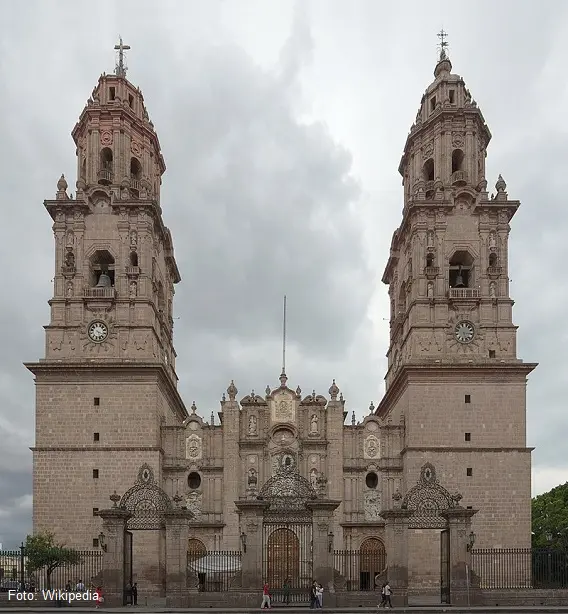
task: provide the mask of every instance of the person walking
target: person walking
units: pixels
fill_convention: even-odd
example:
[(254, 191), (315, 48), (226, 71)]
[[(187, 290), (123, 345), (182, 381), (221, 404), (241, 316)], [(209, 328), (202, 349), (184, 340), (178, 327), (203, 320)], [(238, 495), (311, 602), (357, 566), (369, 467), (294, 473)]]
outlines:
[(385, 595), (385, 588), (386, 584), (384, 581), (381, 587), (381, 599), (380, 604), (377, 606), (380, 610), (380, 608), (385, 607), (386, 602)]
[(322, 585), (318, 583), (317, 586), (316, 591), (316, 595), (319, 608), (320, 609), (324, 608), (323, 607), (323, 590), (324, 590)]
[(139, 605), (138, 604), (138, 591), (137, 582), (135, 582), (132, 586), (132, 604), (135, 606)]
[(291, 582), (291, 578), (287, 578), (284, 583), (283, 588), (283, 603), (289, 606), (290, 600)]
[(384, 587), (385, 602), (385, 606), (383, 607), (387, 608), (387, 607), (392, 609), (392, 603), (391, 598), (392, 592), (389, 581), (387, 580)]
[(268, 583), (265, 581), (263, 588), (263, 594), (261, 606), (261, 609), (268, 608), (266, 609), (271, 609), (271, 601), (269, 587)]
[(317, 584), (315, 580), (314, 580), (311, 586), (310, 593), (310, 609), (317, 609), (319, 605), (319, 602), (317, 596)]

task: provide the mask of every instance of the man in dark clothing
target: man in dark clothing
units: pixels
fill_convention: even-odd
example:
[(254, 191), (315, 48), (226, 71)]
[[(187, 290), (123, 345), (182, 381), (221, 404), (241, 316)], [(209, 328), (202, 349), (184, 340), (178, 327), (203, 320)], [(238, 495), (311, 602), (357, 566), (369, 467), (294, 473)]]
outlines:
[(135, 582), (132, 587), (132, 597), (133, 605), (136, 606), (137, 604), (138, 594), (137, 583)]

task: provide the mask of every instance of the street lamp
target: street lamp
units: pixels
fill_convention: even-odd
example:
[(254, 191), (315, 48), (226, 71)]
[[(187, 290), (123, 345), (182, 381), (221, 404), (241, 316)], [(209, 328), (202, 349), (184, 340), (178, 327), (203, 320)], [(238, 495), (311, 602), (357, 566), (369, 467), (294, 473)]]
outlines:
[(331, 530), (328, 534), (328, 551), (331, 552), (333, 547), (334, 534)]
[(467, 552), (471, 552), (475, 543), (476, 539), (476, 535), (472, 530), (469, 535), (469, 540), (466, 547), (467, 547)]
[(108, 551), (107, 550), (107, 546), (105, 542), (105, 537), (104, 533), (100, 532), (98, 536), (99, 545), (104, 552)]
[(240, 540), (242, 545), (243, 551), (244, 552), (246, 553), (247, 547), (247, 535), (243, 532), (241, 532), (240, 536)]

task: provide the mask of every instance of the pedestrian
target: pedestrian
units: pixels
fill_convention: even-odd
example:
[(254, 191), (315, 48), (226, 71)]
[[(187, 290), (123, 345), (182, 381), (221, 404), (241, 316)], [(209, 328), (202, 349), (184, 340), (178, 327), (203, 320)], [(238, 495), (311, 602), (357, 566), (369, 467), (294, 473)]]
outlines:
[(317, 609), (319, 604), (317, 596), (317, 584), (315, 580), (314, 580), (311, 586), (310, 593), (310, 609)]
[(318, 583), (316, 590), (316, 594), (319, 608), (322, 609), (323, 607), (323, 590), (324, 590), (322, 585)]
[(135, 582), (132, 587), (132, 602), (134, 606), (137, 606), (138, 600), (138, 593), (137, 582)]
[(262, 598), (261, 609), (268, 608), (266, 609), (271, 609), (271, 601), (269, 587), (268, 583), (265, 580), (263, 588), (263, 596)]
[(389, 581), (387, 580), (384, 587), (385, 605), (384, 607), (392, 608), (392, 603), (391, 599), (392, 591)]
[(284, 583), (283, 588), (283, 602), (287, 605), (289, 605), (290, 601), (291, 579), (287, 578)]
[(94, 596), (96, 605), (95, 604), (95, 609), (99, 609), (101, 604), (104, 602), (104, 598), (103, 591), (101, 586), (98, 586), (95, 592)]

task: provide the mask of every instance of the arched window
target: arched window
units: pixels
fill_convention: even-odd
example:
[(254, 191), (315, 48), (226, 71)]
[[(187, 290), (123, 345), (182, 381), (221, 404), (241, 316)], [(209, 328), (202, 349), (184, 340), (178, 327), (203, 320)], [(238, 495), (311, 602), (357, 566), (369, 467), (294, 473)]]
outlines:
[(430, 253), (426, 255), (426, 267), (433, 267), (434, 265), (434, 255)]
[(130, 266), (134, 267), (138, 267), (138, 256), (136, 251), (132, 251), (129, 258)]
[(455, 149), (452, 153), (452, 173), (463, 170), (464, 152), (460, 149)]
[(90, 258), (89, 265), (90, 263), (90, 284), (93, 288), (98, 285), (109, 287), (114, 286), (115, 274), (115, 260), (108, 250), (97, 250)]
[(201, 540), (194, 538), (189, 538), (187, 546), (188, 560), (195, 560), (203, 557), (207, 554), (207, 550), (205, 546)]
[(100, 184), (107, 185), (113, 182), (113, 154), (111, 148), (102, 148), (100, 155), (100, 165), (98, 175), (98, 181)]
[(493, 253), (492, 252), (489, 256), (489, 266), (492, 267), (496, 267), (497, 265), (497, 254)]
[(137, 180), (139, 181), (142, 177), (142, 168), (140, 163), (138, 159), (133, 157), (130, 163), (130, 173), (131, 179)]
[(384, 573), (386, 566), (386, 550), (383, 542), (378, 538), (367, 538), (361, 545), (359, 553), (360, 565), (360, 590), (372, 590), (374, 586), (376, 576)]
[(424, 181), (433, 181), (435, 173), (434, 160), (430, 158), (426, 160), (423, 166), (422, 177)]
[(473, 267), (474, 261), (472, 256), (467, 251), (459, 250), (454, 253), (449, 262), (449, 284), (450, 288), (465, 288), (472, 287), (473, 281)]

